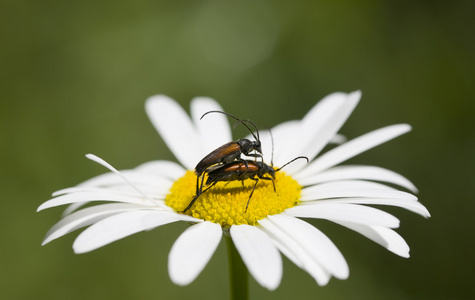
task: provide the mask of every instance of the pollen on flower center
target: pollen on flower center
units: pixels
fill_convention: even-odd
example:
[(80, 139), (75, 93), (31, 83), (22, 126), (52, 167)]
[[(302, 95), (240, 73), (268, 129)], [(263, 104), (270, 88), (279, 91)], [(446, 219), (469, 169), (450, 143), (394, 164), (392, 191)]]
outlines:
[[(248, 179), (242, 182), (240, 181), (220, 182), (199, 197), (193, 205), (185, 214), (201, 219), (219, 224), (223, 227), (242, 224), (256, 225), (258, 220), (265, 218), (268, 215), (278, 214), (282, 212), (286, 209), (294, 206), (299, 202), (301, 187), (294, 179), (283, 172), (276, 172), (275, 185), (276, 191), (274, 191), (272, 181), (268, 180), (259, 180), (248, 206), (247, 212), (245, 210), (250, 194), (255, 184), (254, 180)], [(196, 175), (191, 171), (187, 171), (185, 175), (177, 180), (173, 185), (165, 200), (167, 205), (178, 211), (183, 211), (194, 197), (196, 192)]]

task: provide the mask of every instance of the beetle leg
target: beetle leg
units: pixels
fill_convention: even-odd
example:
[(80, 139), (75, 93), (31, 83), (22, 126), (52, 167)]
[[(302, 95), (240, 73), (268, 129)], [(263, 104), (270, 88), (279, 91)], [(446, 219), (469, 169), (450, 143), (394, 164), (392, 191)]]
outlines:
[(274, 192), (276, 192), (276, 190), (275, 183), (273, 178), (265, 177), (260, 177), (260, 179), (267, 180), (271, 180), (273, 185)]
[(184, 213), (191, 208), (194, 203), (199, 197), (200, 196), (215, 185), (218, 181), (215, 181), (203, 191), (203, 184), (201, 184), (200, 190), (191, 201), (189, 204), (181, 213)]
[(198, 199), (199, 195), (195, 195), (195, 196), (191, 201), (187, 207), (181, 212), (183, 214), (192, 207), (192, 206), (197, 199)]
[(261, 154), (257, 153), (248, 153), (250, 154), (246, 154), (246, 156), (253, 157), (255, 158), (255, 161), (257, 161), (257, 158), (260, 157), (261, 157), (262, 163), (263, 161), (263, 156)]
[(249, 169), (249, 168), (248, 164), (246, 160), (244, 160), (244, 163), (246, 167), (246, 173)]
[[(199, 197), (202, 193), (206, 192), (206, 191), (217, 183), (218, 182), (215, 182), (209, 187), (204, 191), (203, 190), (203, 186), (205, 173), (204, 173), (200, 176), (197, 176), (197, 179), (196, 194), (189, 204), (181, 213), (185, 213), (187, 210), (191, 208), (194, 203)], [(201, 177), (201, 185), (199, 182), (199, 178)]]
[[(204, 176), (197, 176), (196, 190), (196, 194), (194, 195), (199, 195), (200, 185), (200, 183), (199, 178)], [(205, 178), (202, 178), (202, 182), (203, 180)], [(202, 187), (202, 184), (201, 185)]]
[(219, 182), (217, 181), (214, 182), (203, 191), (202, 192), (201, 194), (205, 193), (205, 192), (211, 188)]
[(258, 178), (252, 177), (254, 178), (249, 178), (251, 179), (256, 181), (256, 182), (252, 190), (250, 195), (249, 196), (248, 201), (246, 205), (245, 212), (246, 214), (248, 207), (249, 203), (255, 189), (259, 181), (259, 178)]

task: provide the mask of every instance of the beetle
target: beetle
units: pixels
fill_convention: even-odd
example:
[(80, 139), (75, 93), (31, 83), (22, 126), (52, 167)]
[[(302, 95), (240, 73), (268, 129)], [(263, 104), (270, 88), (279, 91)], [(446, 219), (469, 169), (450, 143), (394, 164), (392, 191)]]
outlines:
[[(195, 167), (195, 173), (198, 177), (201, 176), (204, 171), (215, 164), (227, 164), (237, 160), (243, 161), (241, 158), (241, 154), (253, 157), (262, 157), (261, 143), (259, 137), (259, 133), (255, 124), (249, 120), (242, 120), (228, 113), (220, 111), (207, 111), (200, 119), (200, 120), (209, 113), (221, 113), (235, 119), (245, 126), (251, 133), (255, 139), (255, 142), (248, 139), (241, 139), (229, 142), (217, 148), (204, 157)], [(246, 123), (250, 124), (257, 130), (255, 135)], [(259, 153), (250, 153), (255, 150)]]
[[(199, 194), (200, 176), (209, 168), (218, 164), (227, 164), (236, 160), (243, 161), (247, 166), (247, 162), (241, 159), (241, 154), (252, 157), (262, 157), (261, 143), (259, 137), (259, 132), (256, 125), (249, 120), (243, 120), (238, 118), (231, 114), (221, 111), (209, 111), (201, 116), (200, 120), (208, 114), (213, 113), (221, 113), (236, 120), (245, 126), (256, 140), (252, 141), (248, 139), (241, 139), (229, 142), (217, 148), (204, 157), (196, 166), (194, 172), (197, 177), (196, 190), (197, 195)], [(247, 123), (251, 124), (257, 133), (255, 135)], [(259, 153), (250, 153), (254, 150)]]
[(247, 211), (250, 200), (257, 185), (260, 179), (265, 180), (271, 180), (273, 184), (274, 192), (276, 192), (274, 180), (275, 180), (275, 172), (279, 171), (287, 165), (298, 159), (304, 159), (309, 160), (306, 156), (298, 156), (285, 164), (277, 170), (261, 161), (254, 161), (250, 160), (242, 161), (237, 160), (227, 164), (209, 169), (205, 172), (208, 176), (206, 182), (207, 188), (203, 191), (204, 174), (199, 188), (197, 188), (197, 192), (195, 196), (189, 204), (183, 211), (184, 214), (189, 209), (190, 209), (199, 196), (207, 191), (219, 182), (226, 181), (243, 181), (247, 179), (251, 179), (255, 181), (255, 183), (246, 205), (245, 212)]

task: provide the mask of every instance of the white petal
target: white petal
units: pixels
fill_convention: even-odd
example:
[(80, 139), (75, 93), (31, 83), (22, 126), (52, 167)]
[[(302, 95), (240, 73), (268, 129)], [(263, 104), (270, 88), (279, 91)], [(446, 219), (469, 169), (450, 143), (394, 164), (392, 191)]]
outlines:
[(347, 141), (347, 140), (346, 136), (345, 136), (341, 134), (336, 134), (329, 142), (329, 144), (341, 144)]
[[(111, 173), (103, 174), (103, 176), (100, 180), (102, 184), (86, 185), (81, 184), (74, 187), (67, 188), (53, 192), (53, 196), (57, 196), (69, 193), (91, 191), (107, 191), (113, 193), (125, 194), (142, 197), (131, 185), (125, 182), (118, 175)], [(145, 189), (152, 191), (152, 193), (167, 194), (174, 182), (166, 178), (140, 174), (135, 173), (129, 174), (130, 181), (136, 188), (140, 188), (143, 193)]]
[[(292, 241), (289, 243), (284, 242), (289, 238), (268, 219), (263, 219), (259, 221), (261, 230), (267, 234), (279, 251), (283, 253), (286, 257), (296, 265), (301, 268), (303, 268), (303, 264), (299, 257), (292, 252), (291, 247)], [(276, 230), (276, 234), (274, 233)]]
[(109, 201), (127, 203), (142, 205), (146, 207), (153, 206), (153, 204), (139, 196), (119, 195), (121, 194), (106, 192), (78, 192), (76, 193), (63, 195), (49, 200), (45, 202), (38, 207), (37, 212), (45, 209), (62, 205), (67, 204), (89, 201)]
[[(133, 170), (123, 170), (118, 171), (131, 182), (137, 184), (151, 184), (156, 182), (163, 183), (171, 182), (184, 175), (185, 171), (182, 167), (175, 163), (169, 162), (165, 162), (171, 164), (164, 164), (166, 163), (161, 161), (159, 162), (149, 162), (140, 166)], [(124, 183), (123, 178), (114, 173), (110, 172), (96, 176), (77, 185), (79, 187), (93, 187), (115, 185)], [(157, 170), (153, 170), (154, 167)]]
[[(327, 96), (314, 106), (305, 116), (301, 122), (300, 128), (298, 132), (299, 140), (291, 146), (293, 148), (295, 156), (305, 155), (311, 160), (328, 144), (348, 118), (358, 103), (361, 96), (361, 92), (357, 91), (349, 94), (343, 93), (334, 93)], [(304, 166), (302, 165), (294, 164), (289, 166), (286, 172), (292, 174)], [(293, 157), (287, 157), (288, 161)]]
[(341, 198), (343, 199), (338, 199), (318, 200), (314, 202), (310, 201), (301, 203), (302, 205), (311, 204), (318, 202), (319, 204), (326, 203), (342, 203), (359, 204), (382, 205), (387, 205), (399, 207), (403, 208), (418, 214), (426, 218), (430, 217), (430, 213), (420, 202), (407, 199), (392, 199), (370, 198)]
[(127, 179), (127, 178), (111, 165), (101, 158), (93, 154), (86, 154), (86, 157), (91, 160), (104, 166), (121, 177), (122, 179), (146, 199), (151, 203), (154, 204), (161, 205), (161, 204), (154, 201), (150, 196), (146, 194), (135, 185)]
[(306, 248), (302, 247), (293, 237), (294, 236), (288, 234), (268, 219), (262, 219), (258, 221), (264, 230), (272, 239), (277, 248), (296, 265), (310, 274), (320, 286), (326, 285), (330, 279), (331, 275), (329, 271), (325, 269), (322, 265), (315, 260), (312, 255), (313, 252), (308, 252)]
[(274, 290), (279, 286), (282, 276), (282, 260), (280, 255), (269, 236), (255, 226), (243, 225), (231, 226), (230, 232), (233, 242), (235, 245), (249, 271), (260, 285), (270, 290)]
[(373, 166), (360, 166), (346, 165), (344, 166), (337, 166), (317, 174), (300, 179), (299, 184), (306, 186), (312, 185), (324, 182), (342, 180), (349, 180), (353, 179), (370, 180), (385, 182), (395, 184), (405, 188), (415, 193), (418, 192), (417, 188), (407, 179), (399, 174), (384, 168)]
[(148, 230), (166, 224), (178, 221), (185, 221), (194, 222), (198, 221), (197, 219), (187, 216), (170, 212), (146, 210), (140, 210), (138, 211), (133, 211), (117, 214), (102, 220), (92, 225), (81, 233), (74, 242), (73, 247), (75, 253), (83, 253), (91, 251), (128, 236), (141, 231)]
[(191, 115), (196, 127), (197, 128), (201, 143), (201, 156), (203, 157), (215, 149), (226, 143), (232, 141), (232, 137), (231, 132), (227, 118), (225, 115), (218, 113), (212, 113), (199, 120), (206, 112), (213, 111), (223, 111), (222, 107), (217, 102), (210, 98), (204, 97), (199, 97), (192, 100), (191, 105)]
[(268, 219), (298, 243), (306, 252), (310, 254), (313, 259), (320, 264), (335, 277), (341, 279), (346, 279), (349, 274), (349, 268), (342, 254), (329, 238), (316, 228), (308, 223), (293, 217), (282, 215), (273, 215), (268, 217)]
[[(99, 190), (102, 192), (137, 197), (137, 192), (132, 193), (129, 191), (132, 187), (122, 178), (125, 177), (136, 187), (150, 196), (155, 197), (154, 202), (157, 203), (162, 202), (158, 199), (164, 198), (176, 178), (183, 176), (185, 169), (176, 163), (168, 161), (152, 161), (143, 164), (132, 170), (124, 170), (120, 171), (121, 176), (114, 172), (105, 173), (87, 180), (73, 188), (68, 188), (57, 191), (52, 195), (55, 197), (66, 193), (85, 192), (96, 192), (90, 187), (107, 187), (111, 190)], [(78, 209), (89, 202), (77, 202), (70, 205), (62, 214), (63, 217)], [(145, 184), (153, 189), (142, 186)]]
[(192, 226), (180, 235), (173, 245), (169, 255), (168, 263), (169, 275), (172, 281), (178, 285), (186, 285), (190, 283), (199, 275), (214, 253), (221, 239), (222, 233), (221, 225), (206, 221)]
[[(300, 121), (294, 120), (290, 121), (284, 122), (276, 126), (271, 129), (272, 137), (272, 139), (270, 135), (269, 131), (264, 131), (260, 133), (263, 155), (267, 163), (269, 164), (273, 161), (276, 166), (281, 166), (291, 159), (287, 159), (287, 157), (295, 158), (295, 153), (289, 145), (293, 145), (298, 137), (297, 137), (296, 133), (298, 130), (300, 125)], [(272, 148), (272, 140), (273, 139), (274, 146)], [(272, 156), (272, 149), (275, 151)]]
[(146, 102), (146, 111), (152, 123), (169, 148), (184, 167), (190, 170), (194, 169), (197, 162), (201, 159), (202, 155), (201, 151), (195, 151), (194, 148), (200, 144), (199, 138), (196, 129), (185, 111), (175, 101), (168, 97), (163, 95), (159, 95), (148, 98)]
[[(157, 186), (157, 184), (161, 186), (169, 186), (173, 181), (168, 178), (135, 171), (136, 170), (125, 170), (120, 173), (127, 178), (132, 184), (137, 185), (142, 185)], [(95, 177), (89, 180), (78, 185), (78, 187), (92, 187), (105, 186), (120, 185), (124, 185), (124, 180), (116, 174), (112, 173), (107, 173)]]
[(90, 202), (87, 201), (83, 202), (78, 202), (70, 204), (63, 212), (61, 215), (62, 219), (63, 218), (68, 215), (77, 210), (83, 206), (89, 203)]
[[(276, 167), (281, 167), (283, 166), (296, 157), (295, 152), (289, 145), (293, 145), (297, 137), (294, 133), (299, 131), (299, 121), (289, 121), (280, 124), (273, 128), (272, 129), (272, 139), (269, 131), (264, 131), (260, 133), (260, 138), (262, 146), (263, 157), (266, 164)], [(301, 159), (291, 163), (294, 165), (299, 165), (300, 167), (307, 164), (307, 160)], [(287, 165), (284, 170), (287, 171)], [(291, 160), (287, 158), (291, 156)]]
[[(396, 190), (390, 187), (378, 183), (359, 181), (338, 181), (334, 182), (326, 183), (302, 189), (302, 195), (300, 200), (305, 201), (333, 198), (354, 197), (383, 198), (389, 198), (402, 199), (417, 200), (417, 197), (409, 193)], [(344, 184), (350, 182), (354, 184)]]
[(52, 196), (58, 196), (66, 194), (76, 193), (83, 192), (91, 192), (106, 193), (137, 197), (143, 198), (143, 195), (138, 193), (137, 190), (138, 188), (142, 192), (148, 196), (161, 199), (168, 194), (170, 189), (174, 182), (167, 180), (169, 179), (162, 180), (160, 179), (155, 182), (134, 183), (134, 187), (122, 182), (114, 185), (110, 185), (102, 187), (86, 187), (80, 186), (67, 188), (54, 192)]
[(347, 189), (360, 188), (373, 189), (391, 191), (397, 191), (397, 189), (381, 183), (371, 181), (361, 180), (337, 180), (339, 181), (334, 181), (321, 183), (316, 185), (303, 188), (306, 189), (318, 189), (322, 191), (331, 191), (337, 189)]
[(130, 204), (105, 204), (103, 205), (97, 205), (83, 209), (65, 217), (55, 224), (47, 233), (42, 244), (43, 246), (51, 241), (78, 229), (90, 225), (115, 214), (132, 210), (143, 208), (144, 207)]
[[(153, 161), (141, 165), (133, 170), (125, 170), (117, 171), (120, 173), (111, 172), (99, 175), (81, 183), (75, 187), (79, 188), (102, 187), (111, 187), (115, 189), (125, 187), (127, 186), (132, 187), (128, 182), (132, 183), (135, 186), (149, 186), (162, 191), (162, 193), (167, 193), (169, 188), (177, 178), (182, 176), (186, 172), (182, 167), (175, 163), (166, 161)], [(53, 193), (53, 196), (55, 196), (69, 192), (69, 189), (64, 189)]]
[[(135, 189), (131, 188), (130, 185), (122, 184), (123, 185), (110, 186), (103, 188), (67, 188), (54, 193), (54, 195), (68, 194), (82, 192), (97, 192), (102, 193), (102, 192), (127, 196), (131, 196), (136, 197), (143, 198), (143, 196), (138, 194)], [(157, 198), (162, 199), (168, 194), (169, 190), (173, 183), (163, 184), (161, 183), (156, 185), (158, 186), (142, 185), (136, 184), (135, 186), (150, 197), (154, 197), (153, 198), (155, 204)]]
[(399, 220), (390, 214), (375, 208), (365, 206), (350, 204), (333, 203), (316, 201), (311, 204), (305, 205), (299, 205), (288, 209), (282, 214), (305, 218), (313, 218), (348, 222), (361, 224), (382, 226), (391, 228), (395, 228), (399, 227)]
[(358, 224), (342, 222), (335, 222), (359, 233), (384, 247), (390, 251), (402, 257), (408, 258), (410, 249), (408, 245), (402, 237), (397, 233), (393, 230), (385, 227), (373, 226), (369, 226)]
[[(294, 149), (288, 145), (293, 145), (298, 137), (295, 133), (299, 131), (300, 121), (296, 120), (282, 122), (269, 130), (263, 130), (259, 131), (262, 148), (262, 152), (264, 160), (268, 165), (274, 164), (275, 167), (279, 167), (290, 161), (287, 157), (292, 157), (292, 159), (296, 157)], [(245, 137), (253, 141), (254, 137), (250, 134)]]
[[(272, 159), (273, 158), (272, 153), (272, 141), (271, 136), (268, 130), (259, 131), (262, 151), (263, 157), (266, 163), (270, 165), (271, 165)], [(249, 135), (244, 138), (251, 139), (255, 139), (250, 135)]]
[(314, 174), (322, 171), (353, 157), (365, 151), (390, 140), (411, 130), (410, 124), (399, 124), (395, 125), (389, 126), (376, 130), (354, 139), (329, 151), (317, 158), (304, 169), (295, 174), (294, 178), (298, 181)]
[(183, 167), (176, 163), (171, 161), (151, 161), (142, 164), (135, 168), (135, 170), (140, 172), (152, 174), (158, 176), (164, 177), (174, 181), (184, 175), (186, 171)]

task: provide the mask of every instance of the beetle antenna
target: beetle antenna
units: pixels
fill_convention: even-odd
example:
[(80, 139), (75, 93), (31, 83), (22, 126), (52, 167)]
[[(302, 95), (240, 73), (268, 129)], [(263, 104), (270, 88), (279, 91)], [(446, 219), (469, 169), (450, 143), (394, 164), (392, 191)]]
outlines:
[[(220, 113), (232, 118), (238, 121), (246, 127), (257, 141), (259, 141), (259, 135), (257, 127), (254, 123), (249, 120), (243, 120), (238, 118), (231, 114), (221, 111), (208, 111), (201, 116), (200, 120), (205, 116), (210, 113)], [(257, 137), (252, 130), (246, 123), (250, 123), (255, 128), (257, 135)]]
[(256, 136), (255, 137), (253, 133), (253, 135), (259, 142), (260, 139), (259, 132), (256, 125), (254, 124), (256, 123), (254, 123), (248, 119), (244, 120), (241, 121), (249, 123), (255, 128), (256, 131), (257, 137), (257, 139)]
[(275, 171), (279, 171), (286, 166), (291, 163), (298, 159), (306, 159), (308, 164), (309, 160), (308, 157), (304, 156), (299, 156), (295, 158), (288, 162), (278, 169)]

